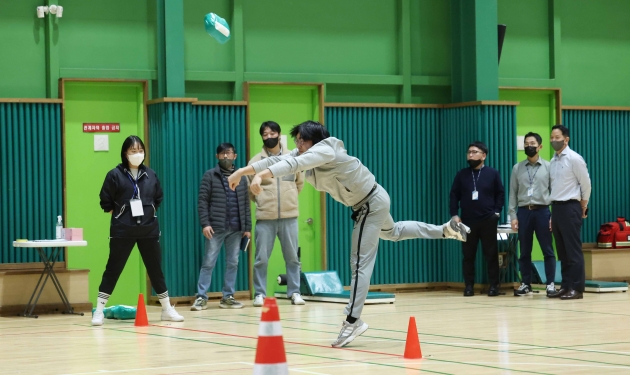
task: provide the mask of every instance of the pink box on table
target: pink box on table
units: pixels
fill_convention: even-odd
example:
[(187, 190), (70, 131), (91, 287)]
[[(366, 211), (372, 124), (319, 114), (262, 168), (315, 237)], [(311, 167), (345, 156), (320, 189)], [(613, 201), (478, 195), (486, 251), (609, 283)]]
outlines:
[(70, 241), (82, 241), (83, 239), (83, 229), (81, 228), (65, 228), (63, 229), (64, 235), (64, 239)]

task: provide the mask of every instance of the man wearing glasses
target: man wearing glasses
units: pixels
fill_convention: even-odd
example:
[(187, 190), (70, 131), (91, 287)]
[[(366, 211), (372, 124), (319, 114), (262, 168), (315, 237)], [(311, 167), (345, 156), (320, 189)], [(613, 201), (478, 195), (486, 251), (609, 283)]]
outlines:
[(522, 279), (520, 287), (514, 291), (514, 296), (524, 296), (532, 294), (531, 282), (532, 276), (531, 256), (534, 232), (535, 233), (544, 255), (547, 295), (555, 293), (554, 283), (556, 268), (556, 260), (552, 244), (551, 225), (551, 213), (549, 209), (550, 200), (550, 163), (540, 157), (539, 153), (542, 148), (542, 139), (539, 134), (530, 132), (524, 137), (524, 148), (527, 159), (514, 165), (511, 176), (509, 191), (509, 213), (512, 229), (518, 232), (520, 247), (519, 267)]
[[(463, 261), (463, 274), (465, 285), (464, 297), (474, 297), (475, 259), (479, 240), (481, 240), (482, 246), (488, 269), (488, 280), (490, 285), (487, 295), (491, 297), (499, 295), (499, 270), (497, 240), (497, 226), (504, 203), (504, 188), (498, 170), (485, 166), (484, 163), (488, 153), (488, 148), (484, 143), (477, 141), (469, 145), (467, 153), (468, 168), (461, 169), (456, 175), (450, 193), (450, 212), (453, 221), (462, 222), (471, 229), (466, 242), (462, 243)], [(461, 207), (461, 219), (457, 214)]]
[(215, 267), (218, 255), (225, 242), (226, 264), (223, 289), (223, 297), (220, 301), (219, 308), (243, 308), (242, 303), (238, 302), (234, 297), (241, 239), (245, 237), (251, 238), (251, 217), (247, 179), (244, 177), (239, 180), (235, 189), (229, 189), (228, 178), (235, 171), (234, 162), (237, 156), (234, 146), (230, 143), (222, 143), (216, 148), (218, 163), (215, 167), (205, 172), (200, 186), (198, 198), (198, 213), (203, 235), (206, 237), (205, 244), (205, 254), (200, 271), (196, 299), (191, 308), (193, 312), (207, 309), (207, 291), (210, 286), (213, 271)]

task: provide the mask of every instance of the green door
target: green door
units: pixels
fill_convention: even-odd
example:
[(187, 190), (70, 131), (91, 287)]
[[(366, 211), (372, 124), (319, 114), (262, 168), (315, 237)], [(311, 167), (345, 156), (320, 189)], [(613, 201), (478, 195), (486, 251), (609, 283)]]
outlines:
[[(250, 158), (262, 150), (263, 145), (259, 130), (260, 126), (263, 122), (271, 120), (280, 124), (284, 143), (290, 150), (294, 149), (295, 145), (289, 134), (291, 127), (307, 120), (320, 120), (319, 91), (317, 86), (271, 85), (259, 85), (251, 84), (249, 88), (249, 140)], [(306, 182), (299, 196), (299, 213), (298, 222), (299, 230), (298, 245), (301, 250), (301, 258), (302, 272), (317, 271), (326, 268), (322, 263), (322, 250), (325, 243), (322, 238), (322, 222), (325, 218), (321, 211), (320, 200), (320, 193)], [(286, 286), (279, 286), (277, 282), (277, 276), (286, 272), (285, 265), (279, 241), (276, 239), (273, 252), (268, 265), (267, 295), (272, 296), (274, 292), (286, 292)], [(255, 247), (254, 243), (250, 262), (252, 269), (254, 263)], [(255, 206), (252, 202), (252, 220), (255, 226)]]
[[(99, 204), (99, 193), (107, 172), (121, 162), (120, 150), (124, 139), (130, 135), (138, 135), (144, 140), (144, 117), (143, 84), (135, 82), (71, 82), (65, 82), (65, 178), (67, 221), (65, 227), (83, 228), (84, 239), (88, 242), (88, 246), (83, 248), (68, 248), (68, 268), (79, 269), (89, 269), (89, 293), (91, 302), (95, 304), (99, 287), (109, 254), (109, 238), (110, 215), (103, 212)], [(134, 249), (107, 305), (123, 304), (136, 306), (138, 294), (146, 292), (146, 272), (138, 251)], [(120, 123), (120, 133), (83, 133), (83, 123)], [(108, 135), (109, 151), (95, 151), (94, 135)]]

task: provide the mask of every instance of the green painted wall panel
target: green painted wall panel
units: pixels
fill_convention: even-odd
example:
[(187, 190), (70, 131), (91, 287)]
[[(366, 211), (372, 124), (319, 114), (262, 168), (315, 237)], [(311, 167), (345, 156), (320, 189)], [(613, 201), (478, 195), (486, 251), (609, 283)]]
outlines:
[[(65, 223), (67, 227), (83, 228), (84, 239), (88, 242), (88, 247), (68, 248), (68, 268), (79, 269), (89, 269), (89, 300), (95, 305), (99, 286), (109, 255), (110, 215), (103, 212), (99, 204), (99, 194), (107, 172), (120, 163), (120, 151), (125, 138), (131, 135), (137, 135), (144, 139), (143, 85), (139, 83), (105, 82), (65, 82), (65, 140), (66, 204), (67, 210)], [(138, 293), (146, 293), (146, 272), (138, 251), (134, 250), (131, 255), (109, 301), (110, 305), (122, 304), (137, 305)], [(107, 133), (109, 142), (109, 151), (94, 151), (94, 133), (83, 133), (83, 122), (94, 123), (120, 123), (120, 133)]]
[(396, 0), (348, 0), (344, 1), (328, 0), (316, 1), (266, 0), (244, 2), (245, 62), (245, 70), (249, 72), (324, 73), (351, 74), (398, 74), (398, 17)]
[(401, 86), (389, 85), (362, 85), (340, 84), (326, 84), (326, 102), (339, 102), (343, 103), (348, 102), (375, 103), (396, 103), (400, 102), (401, 94)]
[(499, 78), (523, 78), (530, 79), (535, 78), (550, 79), (550, 60), (549, 37), (550, 39), (548, 0), (513, 1), (509, 0), (498, 0), (498, 24), (507, 24), (507, 30), (502, 52), (501, 62), (499, 68)]
[(0, 103), (0, 186), (2, 190), (2, 200), (0, 204), (0, 263), (40, 262), (39, 256), (34, 249), (13, 248), (12, 242), (17, 239), (48, 239), (55, 238), (55, 227), (57, 215), (63, 215), (63, 208), (61, 130), (61, 104), (9, 103)]
[(0, 60), (0, 69), (2, 76), (0, 83), (0, 97), (14, 97), (37, 98), (46, 97), (45, 20), (36, 18), (36, 7), (45, 4), (40, 0), (25, 0), (23, 1), (13, 1), (9, 4), (5, 3), (2, 4), (3, 9), (0, 13), (0, 51), (4, 51)]
[(583, 222), (581, 236), (582, 242), (596, 242), (597, 234), (601, 224), (613, 221), (619, 216), (630, 218), (630, 194), (627, 188), (630, 177), (630, 162), (626, 156), (628, 148), (627, 141), (630, 137), (630, 112), (622, 111), (563, 110), (563, 124), (569, 128), (571, 133), (569, 146), (583, 157), (586, 162), (592, 185), (592, 191), (589, 203), (589, 216)]
[[(157, 70), (156, 47), (156, 2), (149, 0), (116, 0), (108, 1), (106, 5), (80, 0), (63, 0), (64, 9), (63, 18), (59, 20), (59, 56), (61, 68), (86, 69)], [(107, 74), (102, 76), (107, 79)]]
[(414, 0), (410, 2), (411, 20), (411, 69), (412, 75), (436, 76), (451, 76), (451, 52), (450, 45), (451, 41), (450, 14), (450, 2), (442, 0)]
[(630, 2), (625, 0), (587, 1), (589, 0), (558, 0), (560, 5), (562, 24), (562, 72), (563, 104), (572, 105), (630, 106), (630, 71), (627, 66), (630, 61), (630, 27), (628, 27), (628, 14), (630, 14)]
[[(164, 194), (164, 200), (158, 213), (162, 232), (163, 265), (170, 296), (191, 296), (195, 294), (202, 258), (205, 253), (204, 240), (199, 223), (197, 211), (197, 200), (200, 182), (206, 170), (213, 168), (217, 162), (215, 156), (217, 146), (223, 142), (229, 142), (235, 145), (238, 156), (236, 163), (237, 167), (245, 166), (245, 107), (235, 106), (194, 106), (189, 103), (161, 103), (149, 106), (149, 130), (151, 143), (150, 154), (152, 166), (160, 178)], [(225, 260), (225, 252), (221, 250), (212, 278), (210, 292), (222, 291)], [(240, 291), (249, 289), (247, 255), (240, 254), (236, 290)]]

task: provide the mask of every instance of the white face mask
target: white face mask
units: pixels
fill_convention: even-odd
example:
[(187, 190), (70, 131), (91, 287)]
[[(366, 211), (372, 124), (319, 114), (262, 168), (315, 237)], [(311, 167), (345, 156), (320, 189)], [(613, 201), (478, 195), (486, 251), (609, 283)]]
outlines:
[(127, 155), (130, 166), (138, 167), (143, 161), (144, 159), (144, 153), (135, 153), (137, 154)]

